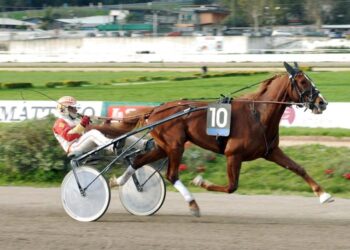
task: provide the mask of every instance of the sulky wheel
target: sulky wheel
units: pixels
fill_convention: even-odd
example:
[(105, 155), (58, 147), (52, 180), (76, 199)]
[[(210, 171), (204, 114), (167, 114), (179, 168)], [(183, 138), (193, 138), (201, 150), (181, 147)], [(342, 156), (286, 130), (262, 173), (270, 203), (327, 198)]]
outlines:
[[(148, 164), (137, 170), (132, 178), (129, 179), (123, 186), (119, 187), (119, 195), (121, 202), (126, 210), (135, 215), (145, 216), (154, 214), (159, 210), (163, 203), (166, 195), (166, 189), (164, 181), (160, 173), (150, 166)], [(140, 186), (139, 190), (137, 187), (136, 182), (138, 182)], [(137, 180), (135, 183), (135, 176)]]
[(76, 174), (82, 188), (84, 188), (92, 182), (92, 183), (86, 190), (84, 195), (82, 196), (72, 169), (65, 177), (61, 186), (61, 198), (64, 209), (69, 216), (76, 220), (84, 222), (96, 221), (105, 213), (109, 205), (110, 199), (110, 189), (104, 177), (95, 169), (90, 167), (85, 166), (76, 168)]

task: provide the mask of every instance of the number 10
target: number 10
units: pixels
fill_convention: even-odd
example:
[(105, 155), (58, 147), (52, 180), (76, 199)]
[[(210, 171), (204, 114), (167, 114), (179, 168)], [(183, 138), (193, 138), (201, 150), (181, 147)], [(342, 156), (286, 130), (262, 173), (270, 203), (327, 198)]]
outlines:
[(228, 119), (228, 114), (226, 109), (221, 107), (217, 109), (218, 108), (212, 107), (210, 107), (209, 110), (211, 113), (211, 127), (216, 127), (223, 128), (227, 125)]

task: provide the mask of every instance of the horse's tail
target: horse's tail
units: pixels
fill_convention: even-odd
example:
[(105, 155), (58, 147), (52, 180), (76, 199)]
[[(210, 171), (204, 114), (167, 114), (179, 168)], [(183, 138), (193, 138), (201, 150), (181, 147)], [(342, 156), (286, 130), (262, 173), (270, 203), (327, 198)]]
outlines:
[(129, 126), (134, 128), (136, 127), (140, 127), (144, 125), (147, 119), (153, 111), (155, 107), (144, 107), (140, 108), (136, 109), (138, 110), (132, 111), (125, 117), (120, 120), (120, 122), (126, 124), (126, 126)]
[(143, 107), (133, 111), (132, 111), (126, 116), (121, 119), (116, 120), (119, 122), (114, 122), (111, 124), (111, 128), (115, 129), (116, 132), (123, 134), (129, 132), (134, 129), (140, 127), (142, 127), (145, 123), (147, 119), (150, 115), (154, 109), (154, 107)]
[(96, 129), (98, 130), (107, 136), (111, 138), (114, 138), (122, 135), (133, 130), (133, 129), (144, 125), (146, 120), (152, 112), (154, 108), (155, 107), (143, 107), (145, 108), (140, 108), (137, 110), (131, 112), (125, 117), (121, 119), (114, 119), (118, 122), (113, 122), (111, 123), (109, 119), (108, 121), (103, 124), (98, 125), (92, 124), (87, 128), (88, 130), (92, 129)]

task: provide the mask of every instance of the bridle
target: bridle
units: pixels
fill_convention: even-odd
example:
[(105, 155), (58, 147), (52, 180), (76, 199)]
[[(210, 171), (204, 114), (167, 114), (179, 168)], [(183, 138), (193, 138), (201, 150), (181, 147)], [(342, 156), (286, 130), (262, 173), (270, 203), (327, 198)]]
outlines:
[[(311, 79), (304, 73), (300, 71), (299, 71), (294, 74), (289, 76), (290, 82), (291, 82), (292, 90), (295, 89), (295, 90), (299, 97), (299, 103), (303, 103), (304, 104), (299, 104), (296, 106), (301, 107), (303, 106), (307, 108), (312, 109), (315, 107), (315, 103), (316, 99), (319, 95), (320, 92), (316, 87)], [(310, 87), (306, 89), (300, 89), (295, 78), (301, 74), (309, 81), (310, 85)]]

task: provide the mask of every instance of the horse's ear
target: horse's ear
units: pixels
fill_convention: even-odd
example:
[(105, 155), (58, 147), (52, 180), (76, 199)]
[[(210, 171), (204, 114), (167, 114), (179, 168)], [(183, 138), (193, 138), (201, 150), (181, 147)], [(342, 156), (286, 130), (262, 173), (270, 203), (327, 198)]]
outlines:
[(294, 76), (296, 72), (295, 71), (293, 67), (286, 62), (284, 62), (284, 66), (288, 73), (292, 76)]
[(299, 70), (299, 67), (297, 62), (294, 62), (294, 68), (297, 70)]

